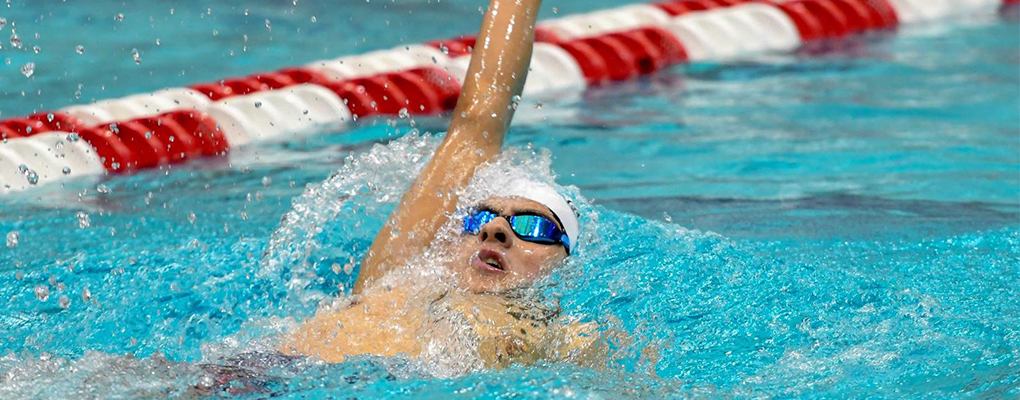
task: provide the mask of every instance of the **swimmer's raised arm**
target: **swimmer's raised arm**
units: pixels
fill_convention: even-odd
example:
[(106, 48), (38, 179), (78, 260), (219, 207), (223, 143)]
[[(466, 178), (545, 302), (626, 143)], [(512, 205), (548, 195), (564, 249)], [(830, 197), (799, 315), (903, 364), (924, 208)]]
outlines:
[(467, 184), (478, 166), (493, 159), (499, 153), (514, 112), (515, 104), (524, 86), (533, 47), (534, 27), (541, 0), (491, 0), (474, 47), (470, 65), (450, 126), (445, 138), (418, 178), (404, 195), (401, 202), (377, 235), (361, 265), (353, 293), (360, 293), (371, 282), (395, 267), (401, 266), (432, 243), (437, 232), (454, 210), (458, 201), (457, 191)]

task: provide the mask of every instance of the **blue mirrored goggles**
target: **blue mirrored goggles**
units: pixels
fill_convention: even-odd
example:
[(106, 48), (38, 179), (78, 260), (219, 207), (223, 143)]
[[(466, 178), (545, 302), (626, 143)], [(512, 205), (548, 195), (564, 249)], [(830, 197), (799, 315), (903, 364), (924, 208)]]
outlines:
[(556, 225), (556, 223), (544, 217), (535, 215), (523, 215), (505, 216), (482, 210), (477, 210), (469, 213), (463, 220), (463, 228), (465, 234), (477, 235), (483, 226), (501, 216), (507, 220), (515, 235), (522, 240), (529, 242), (544, 244), (563, 244), (569, 255), (570, 251), (570, 239)]

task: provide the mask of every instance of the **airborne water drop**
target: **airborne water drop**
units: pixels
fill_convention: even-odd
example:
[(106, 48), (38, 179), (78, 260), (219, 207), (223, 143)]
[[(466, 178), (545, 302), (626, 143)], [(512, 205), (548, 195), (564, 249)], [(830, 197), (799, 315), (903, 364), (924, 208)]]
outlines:
[(79, 226), (80, 229), (84, 229), (89, 227), (90, 225), (90, 218), (88, 214), (83, 212), (77, 212), (76, 216)]
[(28, 62), (21, 67), (21, 72), (26, 78), (30, 78), (34, 73), (35, 64), (32, 62)]
[(18, 231), (12, 231), (7, 233), (6, 238), (6, 244), (8, 248), (13, 248), (18, 246), (19, 242), (19, 237), (20, 235)]
[(36, 298), (41, 301), (45, 302), (49, 297), (50, 291), (48, 287), (44, 285), (37, 285), (34, 289), (34, 293)]

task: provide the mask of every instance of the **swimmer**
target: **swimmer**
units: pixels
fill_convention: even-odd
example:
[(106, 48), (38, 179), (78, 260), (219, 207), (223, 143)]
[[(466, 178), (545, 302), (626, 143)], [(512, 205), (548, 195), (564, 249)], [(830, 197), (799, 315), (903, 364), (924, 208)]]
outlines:
[[(281, 350), (284, 354), (313, 356), (329, 362), (340, 362), (354, 355), (421, 356), (428, 351), (428, 338), (420, 337), (422, 332), (436, 332), (450, 313), (472, 327), (476, 354), (489, 369), (541, 360), (582, 362), (598, 352), (595, 325), (563, 322), (557, 311), (511, 295), (547, 275), (576, 249), (580, 230), (578, 218), (570, 204), (549, 185), (517, 179), (502, 190), (508, 195), (488, 199), (467, 210), (457, 210), (458, 193), (482, 166), (498, 156), (528, 72), (533, 45), (534, 27), (541, 0), (491, 0), (478, 36), (463, 89), (444, 140), (374, 240), (362, 264), (351, 297), (339, 306), (322, 309), (282, 343)], [(387, 274), (411, 264), (436, 241), (441, 229), (450, 222), (451, 215), (466, 215), (457, 223), (463, 234), (445, 249), (451, 256), (450, 271), (460, 286), (457, 290), (434, 290), (406, 285), (381, 284)]]

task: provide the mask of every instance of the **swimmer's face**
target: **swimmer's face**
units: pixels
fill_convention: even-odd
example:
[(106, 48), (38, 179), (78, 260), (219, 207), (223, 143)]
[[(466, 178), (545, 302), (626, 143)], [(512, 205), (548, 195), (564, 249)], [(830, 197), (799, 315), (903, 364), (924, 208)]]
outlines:
[[(476, 292), (498, 292), (528, 285), (543, 277), (556, 265), (562, 262), (568, 253), (562, 244), (545, 244), (529, 242), (518, 238), (505, 218), (495, 218), (481, 228), (477, 235), (465, 234), (454, 245), (454, 272), (458, 275), (460, 287)], [(559, 228), (563, 228), (548, 208), (535, 201), (514, 197), (498, 197), (484, 201), (476, 208), (502, 215), (515, 215), (528, 214), (541, 216), (555, 222)]]

